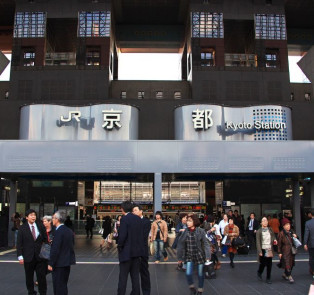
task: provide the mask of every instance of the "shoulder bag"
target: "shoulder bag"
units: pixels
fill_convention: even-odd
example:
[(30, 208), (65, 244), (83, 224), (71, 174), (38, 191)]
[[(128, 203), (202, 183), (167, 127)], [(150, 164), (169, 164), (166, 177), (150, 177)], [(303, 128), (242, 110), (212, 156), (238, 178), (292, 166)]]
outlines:
[(302, 246), (302, 244), (297, 238), (293, 237), (292, 240), (293, 238), (293, 243), (295, 248), (300, 248), (298, 247)]
[[(163, 240), (164, 240), (164, 236), (162, 231), (159, 225), (159, 222), (156, 223), (159, 229)], [(164, 248), (168, 248), (169, 246), (169, 244), (167, 240), (165, 243), (164, 241)]]
[(49, 260), (50, 258), (51, 245), (50, 244), (48, 231), (47, 233), (48, 243), (43, 243), (41, 247), (40, 254), (39, 252), (39, 257), (46, 260)]
[(293, 246), (287, 235), (284, 233), (291, 247), (291, 251), (293, 255), (296, 255), (297, 253), (297, 248), (295, 248), (294, 244)]

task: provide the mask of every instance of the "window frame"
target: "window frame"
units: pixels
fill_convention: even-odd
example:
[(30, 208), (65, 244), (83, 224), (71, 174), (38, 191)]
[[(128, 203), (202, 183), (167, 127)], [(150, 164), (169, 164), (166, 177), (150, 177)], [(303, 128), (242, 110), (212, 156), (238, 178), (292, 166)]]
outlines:
[(110, 37), (111, 25), (111, 11), (107, 10), (102, 11), (80, 11), (78, 14), (78, 28), (77, 37)]
[(224, 38), (224, 30), (223, 17), (223, 13), (209, 12), (196, 12), (196, 11), (191, 13), (191, 30), (192, 30), (191, 34), (192, 38), (213, 38), (217, 39), (220, 38)]
[(42, 38), (46, 37), (46, 25), (47, 19), (46, 12), (17, 12), (15, 13), (14, 22), (14, 28), (13, 37), (16, 38)]

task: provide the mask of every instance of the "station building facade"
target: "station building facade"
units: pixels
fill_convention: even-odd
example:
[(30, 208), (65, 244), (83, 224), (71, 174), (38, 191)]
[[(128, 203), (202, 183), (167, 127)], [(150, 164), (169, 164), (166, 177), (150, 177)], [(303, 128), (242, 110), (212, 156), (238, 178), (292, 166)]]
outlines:
[[(12, 53), (10, 82), (0, 82), (1, 91), (6, 94), (0, 100), (0, 166), (2, 197), (2, 210), (23, 212), (30, 207), (36, 208), (40, 216), (53, 213), (55, 209), (65, 209), (74, 219), (79, 220), (87, 213), (100, 217), (118, 214), (122, 200), (131, 199), (144, 205), (149, 215), (159, 208), (171, 215), (179, 211), (207, 213), (237, 208), (245, 217), (253, 210), (258, 216), (291, 211), (298, 231), (301, 232), (301, 218), (305, 210), (314, 206), (314, 191), (312, 183), (314, 167), (312, 83), (290, 84), (288, 55), (303, 54), (299, 65), (313, 83), (313, 71), (310, 65), (314, 57), (313, 40), (306, 37), (314, 28), (313, 24), (305, 29), (300, 9), (293, 13), (298, 1), (231, 0), (133, 1), (117, 0), (37, 1), (17, 0), (9, 27), (0, 27), (2, 32), (9, 32), (9, 37), (3, 37), (0, 50)], [(119, 56), (123, 53), (181, 53), (181, 81), (158, 81), (118, 80)]]

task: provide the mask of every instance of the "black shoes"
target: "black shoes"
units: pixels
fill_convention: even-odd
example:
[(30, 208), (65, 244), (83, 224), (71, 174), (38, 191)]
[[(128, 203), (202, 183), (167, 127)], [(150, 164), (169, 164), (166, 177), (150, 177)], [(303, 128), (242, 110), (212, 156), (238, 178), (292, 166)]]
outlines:
[(272, 284), (272, 283), (271, 279), (266, 279), (266, 283), (268, 284)]
[(257, 276), (260, 281), (262, 281), (262, 274), (258, 272), (257, 271)]
[(197, 290), (193, 287), (194, 288), (190, 288), (190, 295), (197, 295)]
[(231, 263), (230, 261), (230, 265), (233, 269), (235, 266), (233, 260)]

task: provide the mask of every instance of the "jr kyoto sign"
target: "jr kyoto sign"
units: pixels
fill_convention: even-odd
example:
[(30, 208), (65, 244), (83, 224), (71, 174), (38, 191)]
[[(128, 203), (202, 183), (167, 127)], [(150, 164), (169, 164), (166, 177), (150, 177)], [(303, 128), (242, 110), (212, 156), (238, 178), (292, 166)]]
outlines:
[(138, 109), (132, 106), (117, 104), (103, 104), (99, 105), (76, 107), (53, 105), (31, 105), (22, 107), (21, 112), (20, 135), (20, 139), (37, 140), (134, 140), (138, 139)]
[(175, 138), (179, 140), (260, 140), (265, 141), (288, 140), (292, 139), (291, 126), (291, 112), (290, 108), (274, 105), (270, 105), (247, 107), (226, 107), (215, 105), (190, 105), (177, 108), (175, 111)]

